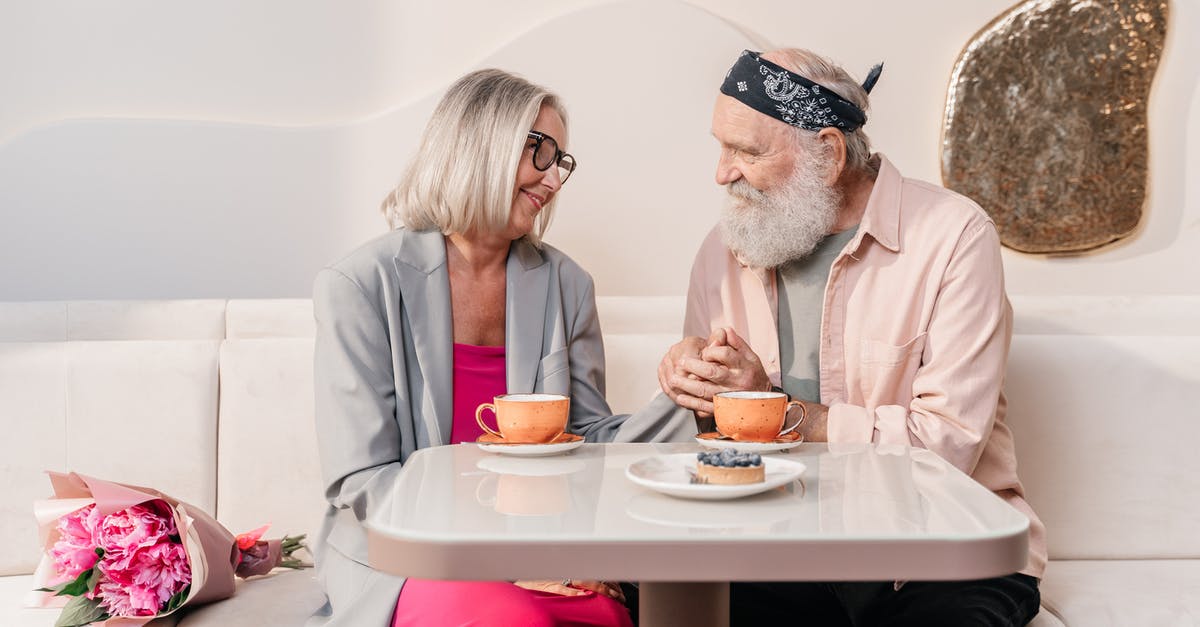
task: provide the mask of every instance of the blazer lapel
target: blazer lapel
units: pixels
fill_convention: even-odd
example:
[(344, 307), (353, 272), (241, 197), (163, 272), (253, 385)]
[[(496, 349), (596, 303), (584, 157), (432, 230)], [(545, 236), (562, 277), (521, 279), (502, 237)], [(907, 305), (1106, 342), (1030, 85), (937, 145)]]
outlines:
[(550, 277), (550, 264), (546, 263), (540, 252), (523, 237), (513, 242), (507, 262), (506, 273), (506, 383), (508, 393), (533, 393), (542, 354), (546, 311)]
[(406, 232), (400, 250), (394, 260), (399, 282), (402, 303), (411, 331), (412, 344), (424, 384), (424, 394), (420, 402), (420, 414), (429, 435), (431, 447), (450, 442), (453, 416), (452, 384), (453, 334), (448, 275), (444, 237), (439, 231)]

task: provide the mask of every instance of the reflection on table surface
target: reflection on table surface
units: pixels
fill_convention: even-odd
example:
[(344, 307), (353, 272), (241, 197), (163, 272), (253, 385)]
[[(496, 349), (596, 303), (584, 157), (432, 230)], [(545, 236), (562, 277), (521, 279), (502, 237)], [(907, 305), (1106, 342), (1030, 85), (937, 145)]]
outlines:
[(400, 537), (438, 541), (574, 541), (592, 543), (662, 540), (701, 535), (731, 541), (811, 541), (902, 539), (965, 539), (1022, 530), (1027, 519), (927, 450), (911, 448), (881, 448), (870, 445), (834, 446), (810, 443), (777, 455), (808, 466), (800, 480), (759, 495), (718, 502), (695, 501), (666, 496), (634, 484), (624, 475), (627, 465), (647, 457), (700, 450), (695, 444), (655, 444), (587, 445), (558, 457), (522, 458), (486, 453), (468, 444), (427, 449), (412, 456), (387, 498), (388, 505), (370, 523), (376, 531)]
[(641, 459), (699, 451), (696, 443), (587, 445), (563, 456), (518, 459), (485, 452), (471, 444), (424, 449), (411, 456), (393, 485), (382, 486), (371, 500), (382, 504), (367, 523), (370, 566), (392, 574), (438, 579), (505, 580), (579, 578), (641, 582), (641, 624), (647, 627), (674, 624), (725, 627), (728, 619), (729, 581), (974, 579), (1010, 574), (1026, 565), (1028, 520), (998, 497), (932, 453), (920, 449), (806, 444), (779, 455), (806, 465), (800, 479), (752, 496), (722, 501), (685, 500), (664, 495), (628, 480), (625, 469)]

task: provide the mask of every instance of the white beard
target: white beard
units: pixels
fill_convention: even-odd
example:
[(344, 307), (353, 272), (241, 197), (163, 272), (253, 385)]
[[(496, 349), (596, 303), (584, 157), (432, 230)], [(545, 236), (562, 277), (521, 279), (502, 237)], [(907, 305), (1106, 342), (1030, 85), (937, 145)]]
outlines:
[(835, 223), (842, 197), (839, 190), (822, 182), (822, 171), (825, 165), (803, 150), (796, 168), (789, 179), (775, 189), (765, 192), (754, 188), (742, 178), (727, 185), (730, 201), (722, 212), (720, 223), (724, 243), (744, 264), (758, 268), (776, 268), (788, 262), (805, 257), (830, 233)]

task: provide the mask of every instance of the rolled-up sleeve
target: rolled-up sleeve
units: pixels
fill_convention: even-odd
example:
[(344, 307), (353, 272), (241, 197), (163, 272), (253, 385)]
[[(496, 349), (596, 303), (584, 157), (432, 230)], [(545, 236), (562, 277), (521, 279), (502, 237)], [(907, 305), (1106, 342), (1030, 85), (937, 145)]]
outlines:
[(911, 382), (911, 399), (906, 407), (894, 401), (869, 408), (849, 403), (835, 403), (830, 406), (828, 432), (830, 442), (868, 442), (921, 446), (937, 453), (965, 472), (973, 472), (994, 425), (1011, 337), (1012, 313), (1005, 292), (998, 234), (991, 222), (984, 222), (961, 236), (940, 280), (925, 335), (920, 361)]
[(1001, 394), (1012, 329), (1012, 310), (1005, 293), (999, 238), (993, 223), (987, 222), (972, 233), (964, 234), (944, 274), (929, 326), (921, 363), (912, 385), (913, 400), (909, 408), (907, 426), (912, 435), (912, 443), (932, 450), (965, 472), (972, 472), (992, 431)]

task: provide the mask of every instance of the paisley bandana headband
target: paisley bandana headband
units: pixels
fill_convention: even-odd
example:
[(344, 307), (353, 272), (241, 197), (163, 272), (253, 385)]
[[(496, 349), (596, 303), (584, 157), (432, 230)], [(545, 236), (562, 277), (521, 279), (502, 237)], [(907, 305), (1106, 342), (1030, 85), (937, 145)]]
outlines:
[[(835, 127), (847, 133), (855, 131), (866, 123), (866, 114), (859, 107), (830, 90), (782, 67), (762, 58), (759, 53), (745, 50), (727, 74), (720, 89), (721, 93), (734, 98), (753, 109), (790, 125), (812, 131), (818, 131), (827, 127)], [(882, 63), (872, 68), (862, 87), (870, 93), (882, 70)]]

